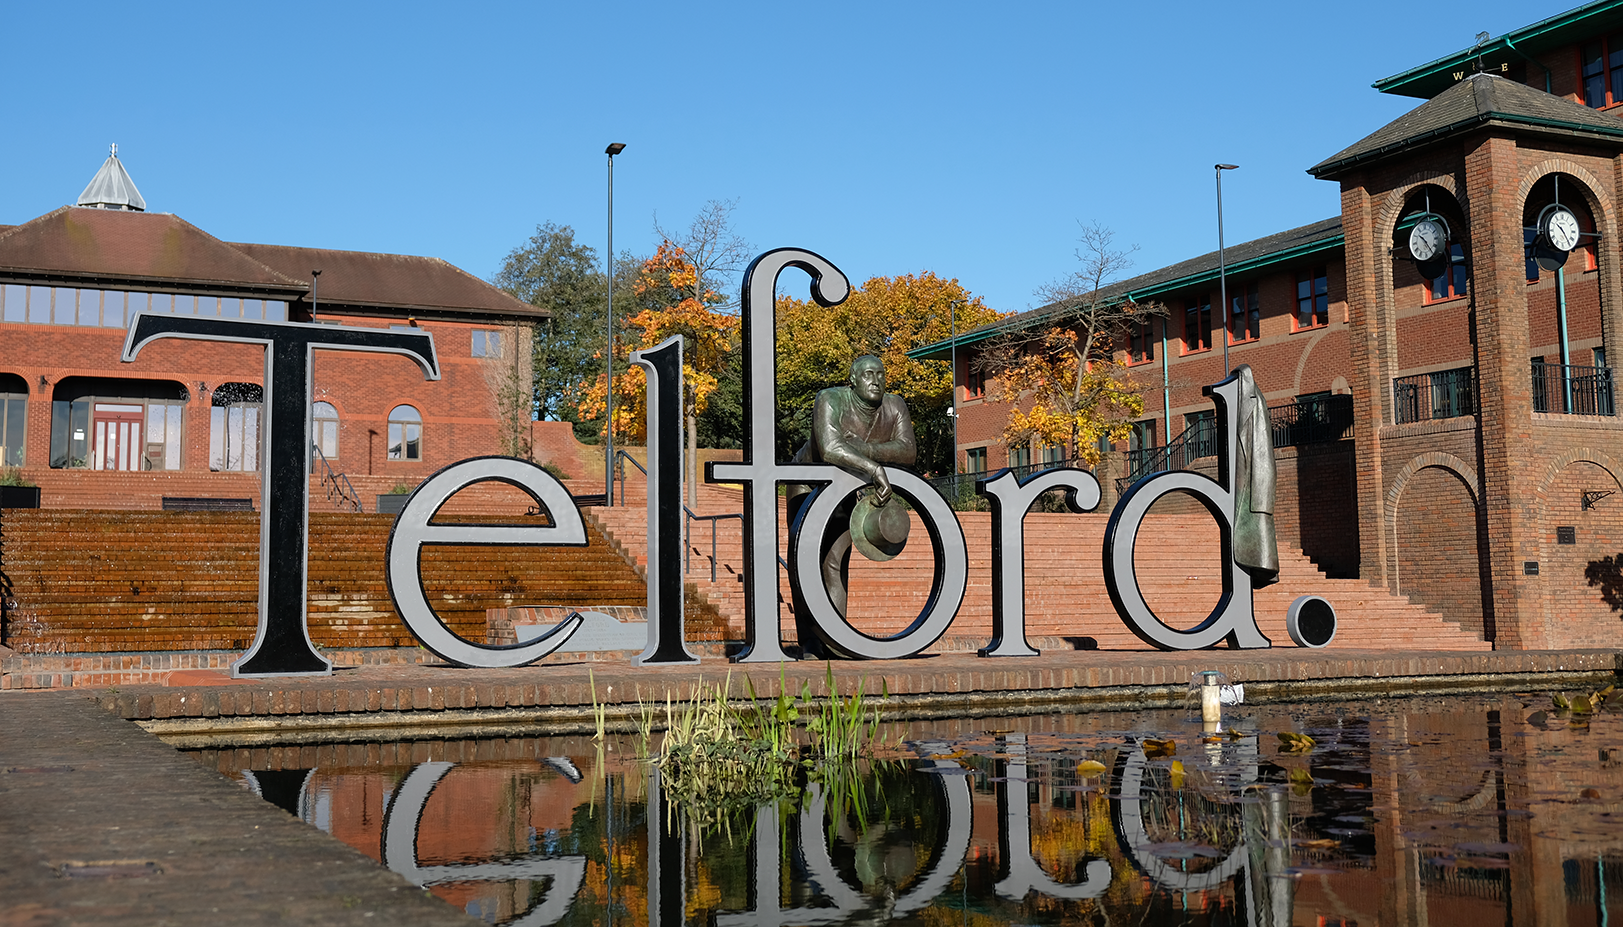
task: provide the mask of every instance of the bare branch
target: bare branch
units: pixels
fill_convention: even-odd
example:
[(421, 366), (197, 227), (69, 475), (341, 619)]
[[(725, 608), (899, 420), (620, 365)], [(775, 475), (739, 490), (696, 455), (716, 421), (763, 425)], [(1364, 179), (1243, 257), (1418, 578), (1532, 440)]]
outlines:
[(710, 200), (693, 219), (685, 231), (671, 231), (662, 227), (655, 215), (654, 229), (657, 235), (682, 249), (697, 272), (693, 293), (685, 294), (703, 302), (706, 291), (721, 295), (724, 307), (731, 308), (736, 305), (736, 293), (732, 283), (753, 255), (754, 246), (733, 230), (731, 217), (737, 206), (738, 199), (728, 200)]

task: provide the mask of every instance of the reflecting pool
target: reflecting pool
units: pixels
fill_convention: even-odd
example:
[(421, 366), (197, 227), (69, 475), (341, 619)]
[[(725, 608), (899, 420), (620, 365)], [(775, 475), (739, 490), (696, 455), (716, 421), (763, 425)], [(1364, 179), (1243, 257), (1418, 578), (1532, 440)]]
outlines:
[[(886, 746), (845, 775), (821, 776), (790, 800), (729, 810), (700, 828), (687, 807), (671, 807), (636, 738), (579, 736), (193, 750), (195, 757), (476, 917), (495, 924), (933, 925), (1074, 924), (1413, 925), (1604, 925), (1623, 912), (1623, 712), (1554, 713), (1549, 694), (1232, 707), (1215, 733), (1187, 712), (1094, 713), (886, 724)], [(1312, 738), (1291, 744), (1280, 732)]]

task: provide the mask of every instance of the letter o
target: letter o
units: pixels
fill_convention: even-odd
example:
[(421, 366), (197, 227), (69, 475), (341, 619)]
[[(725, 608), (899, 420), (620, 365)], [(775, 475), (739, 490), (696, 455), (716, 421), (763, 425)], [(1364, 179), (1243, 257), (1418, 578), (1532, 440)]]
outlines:
[(790, 565), (803, 598), (826, 644), (843, 657), (858, 659), (899, 659), (917, 654), (938, 640), (952, 623), (962, 603), (967, 584), (967, 548), (962, 527), (943, 497), (921, 478), (903, 469), (884, 468), (894, 491), (911, 502), (924, 523), (933, 547), (935, 561), (931, 593), (920, 615), (903, 632), (882, 639), (858, 631), (839, 615), (822, 581), (820, 543), (839, 504), (866, 485), (861, 479), (836, 467), (828, 466), (828, 485), (819, 490), (805, 508), (791, 534)]
[[(414, 490), (391, 530), (386, 559), (386, 581), (392, 600), (404, 623), (426, 649), (450, 663), (468, 667), (493, 668), (521, 666), (550, 654), (564, 644), (583, 620), (574, 614), (534, 641), (510, 645), (484, 645), (458, 637), (433, 610), (422, 587), (419, 554), (423, 545), (585, 546), (588, 542), (582, 517), (567, 489), (542, 467), (516, 458), (488, 456), (463, 460), (437, 471)], [(550, 514), (552, 525), (432, 525), (428, 523), (451, 495), (471, 485), (489, 481), (507, 483), (526, 493)]]

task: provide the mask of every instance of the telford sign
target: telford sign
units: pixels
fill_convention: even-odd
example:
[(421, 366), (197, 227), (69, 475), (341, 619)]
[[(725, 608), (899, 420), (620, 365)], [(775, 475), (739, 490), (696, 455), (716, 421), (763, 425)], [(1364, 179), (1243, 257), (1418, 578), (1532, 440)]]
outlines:
[[(812, 299), (829, 308), (849, 295), (849, 281), (832, 263), (810, 251), (782, 248), (759, 255), (744, 274), (742, 301), (745, 442), (741, 462), (708, 464), (706, 481), (744, 486), (745, 645), (735, 662), (787, 661), (778, 620), (779, 487), (809, 487), (788, 523), (788, 568), (804, 652), (856, 659), (896, 659), (919, 654), (946, 633), (964, 601), (969, 560), (963, 527), (943, 498), (917, 474), (884, 460), (910, 460), (911, 425), (898, 397), (883, 393), (883, 372), (861, 361), (853, 367), (850, 407), (836, 389), (819, 398), (818, 420), (828, 431), (815, 452), (781, 464), (775, 456), (775, 293), (778, 276), (792, 267), (810, 274)], [(1163, 650), (1271, 646), (1256, 624), (1251, 591), (1276, 580), (1278, 565), (1272, 525), (1273, 462), (1267, 411), (1244, 365), (1206, 392), (1217, 406), (1218, 478), (1187, 471), (1152, 473), (1125, 492), (1110, 515), (1100, 564), (1116, 611), (1138, 638)], [(142, 314), (130, 326), (122, 359), (129, 362), (153, 339), (182, 338), (262, 344), (266, 347), (259, 626), (253, 646), (233, 666), (233, 676), (330, 674), (332, 665), (310, 644), (306, 621), (311, 352), (317, 348), (404, 354), (418, 363), (428, 380), (439, 378), (433, 340), (429, 333)], [(444, 467), (416, 488), (394, 525), (387, 554), (387, 583), (402, 620), (427, 650), (456, 665), (483, 667), (523, 666), (560, 648), (582, 623), (574, 614), (539, 638), (512, 645), (489, 645), (461, 639), (435, 614), (422, 587), (418, 556), (423, 545), (586, 545), (585, 523), (566, 487), (537, 465), (509, 457), (477, 457)], [(648, 373), (648, 643), (637, 664), (697, 663), (685, 643), (680, 570), (681, 340), (676, 338), (630, 357)], [(1186, 631), (1169, 625), (1150, 608), (1138, 586), (1131, 555), (1145, 516), (1155, 501), (1177, 491), (1196, 498), (1218, 523), (1224, 572), (1222, 597), (1206, 618)], [(1025, 636), (1024, 516), (1040, 494), (1062, 489), (1072, 512), (1094, 511), (1100, 500), (1100, 485), (1088, 471), (1059, 467), (1020, 478), (1006, 471), (976, 484), (992, 513), (992, 640), (979, 653), (987, 658), (1036, 655)], [(930, 595), (908, 627), (888, 638), (868, 635), (845, 621), (844, 563), (853, 548), (875, 560), (894, 555), (898, 522), (891, 496), (905, 498), (924, 525), (935, 558)], [(491, 480), (520, 488), (550, 515), (550, 525), (431, 525), (432, 517), (457, 490)], [(890, 416), (881, 444), (854, 440), (841, 452), (838, 433), (848, 412), (859, 422)], [(859, 527), (855, 544), (844, 525)]]

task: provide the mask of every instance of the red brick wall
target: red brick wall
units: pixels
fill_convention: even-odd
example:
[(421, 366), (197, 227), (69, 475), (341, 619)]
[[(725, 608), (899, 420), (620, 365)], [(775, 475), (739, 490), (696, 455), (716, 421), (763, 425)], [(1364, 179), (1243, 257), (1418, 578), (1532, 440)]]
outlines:
[[(395, 355), (317, 351), (313, 368), (314, 399), (334, 404), (340, 416), (339, 451), (332, 465), (341, 472), (415, 484), (439, 468), (462, 458), (500, 451), (491, 393), (484, 372), (485, 359), (471, 357), (471, 330), (497, 326), (425, 321), (420, 328), (434, 334), (442, 379), (426, 382), (415, 363)], [(263, 383), (263, 349), (256, 346), (184, 340), (160, 340), (147, 345), (133, 364), (119, 362), (125, 333), (117, 329), (0, 323), (0, 371), (21, 375), (30, 388), (25, 464), (31, 471), (49, 468), (52, 391), (61, 380), (72, 376), (153, 379), (183, 383), (191, 397), (185, 412), (183, 470), (194, 489), (167, 494), (216, 495), (238, 494), (235, 488), (208, 489), (210, 391), (225, 382)], [(387, 423), (390, 410), (404, 402), (416, 406), (423, 419), (422, 461), (387, 460)], [(111, 474), (95, 474), (95, 480), (51, 479), (70, 495), (45, 504), (65, 506), (96, 505), (97, 482)], [(345, 318), (346, 325), (384, 328), (391, 320)], [(221, 474), (219, 480), (234, 487), (242, 476)]]
[(1472, 492), (1459, 475), (1439, 467), (1426, 467), (1415, 472), (1404, 485), (1397, 505), (1394, 532), (1397, 563), (1396, 574), (1398, 590), (1481, 636), (1483, 623), (1478, 525)]
[[(1550, 605), (1551, 645), (1561, 647), (1615, 647), (1623, 630), (1623, 540), (1623, 495), (1608, 496), (1584, 511), (1581, 496), (1586, 491), (1619, 491), (1618, 481), (1608, 470), (1592, 462), (1579, 461), (1561, 467), (1545, 492), (1541, 537), (1543, 553), (1539, 578), (1554, 593)], [(1557, 527), (1574, 527), (1574, 544), (1558, 544)]]

